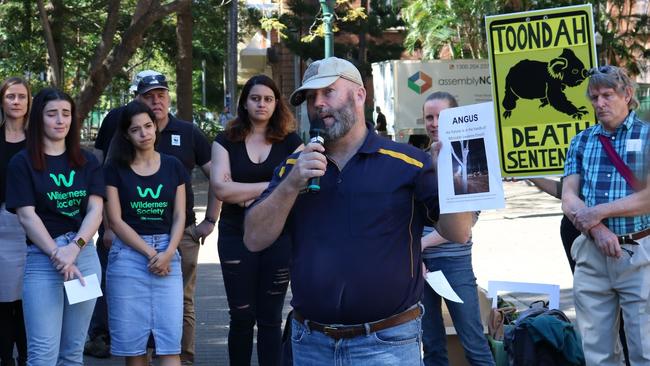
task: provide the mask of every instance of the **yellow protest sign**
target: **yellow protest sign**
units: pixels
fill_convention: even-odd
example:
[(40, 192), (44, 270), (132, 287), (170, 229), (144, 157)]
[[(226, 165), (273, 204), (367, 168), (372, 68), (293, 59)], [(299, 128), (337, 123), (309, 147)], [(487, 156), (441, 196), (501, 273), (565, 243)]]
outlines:
[(588, 70), (596, 65), (592, 11), (591, 4), (486, 17), (494, 108), (502, 174), (511, 177), (531, 177), (562, 174), (567, 150), (571, 139), (579, 132), (596, 123), (595, 115), (586, 95)]

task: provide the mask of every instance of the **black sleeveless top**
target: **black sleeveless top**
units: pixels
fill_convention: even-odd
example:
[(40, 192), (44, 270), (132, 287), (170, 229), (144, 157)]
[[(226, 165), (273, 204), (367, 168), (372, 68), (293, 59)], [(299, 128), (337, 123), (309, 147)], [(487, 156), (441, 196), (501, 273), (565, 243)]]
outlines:
[[(248, 183), (271, 182), (275, 168), (279, 165), (302, 144), (302, 141), (296, 133), (289, 133), (282, 142), (273, 143), (269, 155), (265, 161), (261, 163), (255, 163), (250, 160), (244, 141), (238, 142), (233, 142), (227, 139), (225, 132), (220, 132), (214, 140), (225, 148), (229, 154), (231, 177), (233, 181), (241, 183)], [(243, 222), (245, 209), (237, 204), (229, 204), (224, 202), (222, 208), (220, 220), (235, 220), (238, 222)]]

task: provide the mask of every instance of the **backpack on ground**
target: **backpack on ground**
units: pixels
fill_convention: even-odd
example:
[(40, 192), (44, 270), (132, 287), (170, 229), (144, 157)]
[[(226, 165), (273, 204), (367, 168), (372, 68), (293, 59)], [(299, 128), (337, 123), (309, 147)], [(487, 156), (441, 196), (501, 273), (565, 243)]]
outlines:
[(504, 337), (504, 347), (509, 357), (509, 364), (515, 366), (546, 366), (569, 365), (584, 365), (585, 361), (579, 337), (570, 321), (562, 311), (555, 309), (550, 310), (545, 306), (532, 306), (520, 314), (513, 326), (506, 329)]

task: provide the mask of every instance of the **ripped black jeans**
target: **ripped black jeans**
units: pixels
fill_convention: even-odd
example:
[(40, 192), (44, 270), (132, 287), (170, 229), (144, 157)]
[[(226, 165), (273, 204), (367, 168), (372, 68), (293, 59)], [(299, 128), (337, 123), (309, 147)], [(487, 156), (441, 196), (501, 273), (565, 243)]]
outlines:
[(252, 253), (245, 248), (243, 241), (243, 226), (241, 222), (233, 222), (222, 217), (219, 224), (218, 250), (229, 307), (230, 323), (228, 338), (228, 346), (230, 365), (250, 365), (253, 343), (254, 327), (257, 323), (257, 353), (260, 366), (280, 364), (282, 311), (289, 282), (289, 261), (291, 246), (289, 236), (282, 236), (270, 247), (260, 252)]

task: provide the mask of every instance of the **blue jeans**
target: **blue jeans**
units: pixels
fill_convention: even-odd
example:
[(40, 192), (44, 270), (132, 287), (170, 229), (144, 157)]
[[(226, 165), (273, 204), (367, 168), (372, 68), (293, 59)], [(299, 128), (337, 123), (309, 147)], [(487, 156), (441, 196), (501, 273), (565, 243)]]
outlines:
[(406, 323), (370, 334), (347, 339), (336, 340), (320, 332), (311, 330), (306, 326), (292, 318), (292, 337), (293, 359), (294, 365), (305, 366), (334, 366), (422, 366), (420, 346), (421, 346), (421, 317)]
[[(466, 358), (472, 365), (495, 365), (489, 346), (485, 337), (479, 309), (476, 280), (473, 270), (471, 255), (453, 257), (423, 258), (426, 267), (431, 272), (441, 270), (454, 290), (465, 303), (461, 304), (446, 300), (446, 304), (451, 316), (455, 328), (465, 352)], [(427, 283), (424, 287), (423, 300), (425, 311), (422, 320), (423, 335), (424, 365), (429, 366), (448, 365), (446, 341), (446, 334), (441, 311), (441, 298)]]
[[(27, 250), (27, 254), (23, 287), (23, 309), (27, 336), (28, 352), (27, 366), (66, 366), (83, 365), (83, 350), (87, 332), (95, 304), (95, 299), (69, 305), (65, 294), (62, 275), (53, 267), (48, 256), (35, 245), (30, 245)], [(101, 275), (101, 270), (95, 247), (91, 241), (81, 251), (77, 257), (76, 264), (84, 277), (93, 274)], [(68, 244), (69, 240), (73, 239), (75, 234), (71, 232), (55, 238), (57, 246), (63, 246)]]

